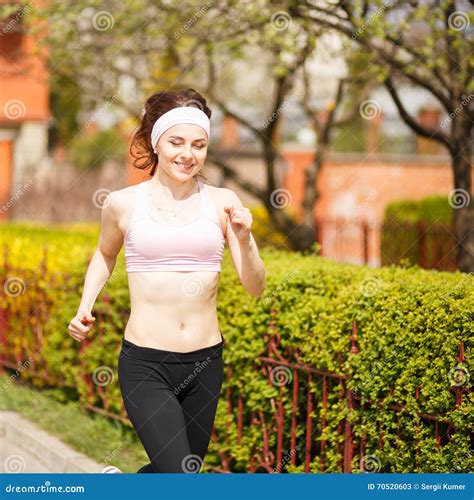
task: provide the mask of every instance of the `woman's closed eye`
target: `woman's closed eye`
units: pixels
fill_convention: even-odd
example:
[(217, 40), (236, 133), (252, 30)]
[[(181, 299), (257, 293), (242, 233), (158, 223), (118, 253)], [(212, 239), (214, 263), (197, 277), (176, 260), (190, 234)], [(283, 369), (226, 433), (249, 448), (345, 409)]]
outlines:
[[(198, 147), (196, 148), (201, 149), (205, 147), (204, 145), (196, 145), (193, 147)], [(173, 144), (175, 146), (181, 146), (181, 144), (175, 143), (170, 143)]]

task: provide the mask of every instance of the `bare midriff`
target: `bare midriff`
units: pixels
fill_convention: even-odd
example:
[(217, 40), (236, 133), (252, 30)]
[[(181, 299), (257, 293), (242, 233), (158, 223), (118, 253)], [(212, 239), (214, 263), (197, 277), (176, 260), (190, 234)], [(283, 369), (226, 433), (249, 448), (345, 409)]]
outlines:
[(141, 346), (177, 352), (188, 352), (217, 344), (222, 340), (218, 325), (216, 301), (220, 272), (194, 271), (192, 272), (136, 272), (128, 274), (131, 308), (131, 313), (124, 334), (126, 340)]

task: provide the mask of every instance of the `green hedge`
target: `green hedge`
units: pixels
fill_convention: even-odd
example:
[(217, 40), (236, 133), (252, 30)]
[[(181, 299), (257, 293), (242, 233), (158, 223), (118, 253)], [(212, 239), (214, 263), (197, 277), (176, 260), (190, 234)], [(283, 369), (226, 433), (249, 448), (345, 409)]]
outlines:
[[(379, 472), (468, 472), (474, 465), (469, 432), (474, 425), (473, 394), (466, 393), (460, 406), (456, 409), (452, 375), (460, 343), (464, 341), (466, 360), (460, 370), (473, 374), (473, 344), (474, 300), (472, 275), (422, 270), (416, 267), (375, 269), (334, 263), (313, 255), (302, 256), (268, 248), (260, 251), (267, 270), (267, 288), (261, 299), (249, 295), (239, 282), (226, 248), (217, 302), (220, 329), (226, 340), (224, 359), (227, 373), (232, 368), (232, 377), (224, 381), (215, 422), (218, 440), (210, 444), (205, 466), (220, 466), (218, 451), (230, 457), (233, 472), (245, 472), (252, 456), (262, 452), (262, 427), (249, 425), (252, 412), (262, 411), (267, 423), (276, 417), (273, 402), (283, 397), (284, 409), (285, 449), (289, 449), (291, 418), (292, 382), (281, 386), (270, 384), (258, 355), (266, 355), (271, 332), (281, 335), (281, 348), (298, 350), (301, 364), (352, 376), (348, 388), (361, 397), (361, 403), (349, 412), (345, 400), (339, 398), (340, 385), (331, 384), (328, 396), (327, 426), (324, 436), (320, 435), (322, 378), (314, 377), (310, 384), (301, 373), (297, 421), (297, 465), (284, 467), (287, 472), (304, 472), (307, 386), (314, 394), (313, 449), (317, 451), (321, 437), (326, 438), (325, 471), (338, 473), (344, 436), (337, 433), (337, 427), (347, 417), (353, 424), (355, 437), (365, 433), (367, 455), (378, 464)], [(83, 229), (74, 234), (65, 230), (23, 232), (3, 226), (1, 243), (10, 243), (10, 259), (21, 267), (1, 273), (6, 278), (17, 277), (26, 281), (25, 293), (14, 297), (3, 294), (0, 306), (10, 311), (9, 340), (14, 341), (15, 361), (33, 356), (36, 369), (69, 392), (69, 396), (100, 407), (104, 403), (101, 393), (106, 395), (109, 411), (120, 413), (123, 405), (116, 375), (111, 383), (90, 395), (83, 378), (101, 366), (110, 367), (115, 375), (120, 345), (130, 306), (122, 252), (110, 280), (100, 295), (92, 312), (99, 319), (93, 333), (102, 328), (101, 342), (94, 341), (84, 352), (79, 353), (79, 344), (68, 335), (67, 326), (78, 306), (86, 269), (86, 260), (95, 248), (97, 231)], [(441, 449), (436, 449), (432, 424), (418, 417), (421, 412), (443, 416), (457, 427), (448, 443), (444, 436)], [(237, 395), (244, 401), (244, 431), (241, 445), (237, 446)], [(386, 407), (395, 403), (406, 405), (400, 413), (401, 437), (397, 441), (396, 412)], [(357, 323), (358, 354), (350, 354), (350, 336), (355, 319)], [(41, 388), (46, 383), (25, 369), (21, 375)], [(233, 412), (227, 416), (227, 389), (232, 389)], [(41, 246), (48, 244), (47, 263), (41, 269)], [(276, 450), (276, 432), (268, 432), (270, 450)], [(360, 470), (358, 447), (352, 464), (354, 472)], [(311, 472), (319, 472), (319, 459), (316, 455), (311, 464)], [(44, 341), (42, 348), (38, 340), (38, 324)], [(384, 397), (379, 406), (368, 402)], [(420, 387), (420, 398), (415, 398), (416, 387)], [(379, 431), (384, 435), (379, 449)], [(33, 311), (42, 310), (39, 319)]]
[[(434, 268), (440, 270), (456, 270), (456, 264), (455, 241), (453, 237), (453, 208), (449, 205), (447, 196), (431, 196), (421, 200), (401, 200), (388, 204), (385, 211), (381, 237), (381, 245), (382, 265), (399, 264), (404, 262), (420, 265), (425, 268)], [(420, 254), (420, 238), (424, 238), (425, 257), (423, 263)], [(420, 229), (420, 223), (424, 224)]]

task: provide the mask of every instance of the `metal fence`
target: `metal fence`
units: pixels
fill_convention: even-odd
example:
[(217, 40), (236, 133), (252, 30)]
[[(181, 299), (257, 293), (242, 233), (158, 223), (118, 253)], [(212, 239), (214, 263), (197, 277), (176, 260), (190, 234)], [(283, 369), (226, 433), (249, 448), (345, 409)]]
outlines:
[[(383, 265), (397, 264), (403, 259), (407, 259), (425, 269), (436, 269), (442, 271), (453, 271), (458, 268), (455, 244), (454, 227), (446, 225), (440, 222), (432, 223), (421, 221), (414, 223), (400, 223), (396, 221), (381, 223), (370, 221), (337, 217), (332, 218), (317, 218), (318, 241), (321, 245), (321, 256), (340, 262), (369, 265), (375, 267)], [(382, 242), (383, 237), (389, 239), (398, 252), (387, 251)], [(400, 238), (405, 238), (409, 235), (409, 241), (402, 247), (399, 243)]]

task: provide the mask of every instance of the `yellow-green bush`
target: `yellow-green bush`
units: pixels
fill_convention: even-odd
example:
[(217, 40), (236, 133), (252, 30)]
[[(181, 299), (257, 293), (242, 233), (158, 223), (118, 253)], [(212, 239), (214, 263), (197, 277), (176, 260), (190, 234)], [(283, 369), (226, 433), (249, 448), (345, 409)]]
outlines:
[[(474, 307), (473, 279), (471, 275), (423, 270), (417, 267), (375, 269), (335, 263), (313, 255), (304, 256), (268, 248), (260, 251), (267, 270), (267, 287), (261, 299), (249, 295), (239, 282), (226, 248), (218, 296), (218, 313), (220, 329), (225, 337), (224, 362), (232, 377), (224, 380), (215, 425), (219, 441), (210, 445), (205, 464), (220, 465), (218, 451), (231, 457), (233, 472), (244, 472), (256, 450), (262, 452), (262, 429), (249, 425), (252, 412), (262, 411), (269, 422), (276, 414), (270, 402), (282, 396), (285, 410), (285, 444), (288, 449), (291, 423), (292, 385), (272, 386), (262, 372), (263, 364), (257, 357), (267, 354), (268, 340), (273, 331), (281, 336), (281, 349), (296, 349), (303, 364), (351, 376), (348, 385), (369, 406), (348, 411), (337, 385), (331, 386), (328, 396), (325, 463), (327, 472), (340, 472), (338, 444), (344, 444), (344, 437), (337, 434), (338, 424), (348, 417), (357, 439), (365, 432), (366, 454), (376, 456), (383, 472), (466, 472), (473, 469), (473, 457), (469, 449), (474, 417), (472, 392), (464, 394), (462, 405), (455, 409), (452, 374), (461, 340), (465, 347), (464, 373), (472, 375)], [(76, 233), (63, 229), (29, 231), (3, 226), (1, 243), (10, 245), (9, 260), (17, 268), (1, 268), (3, 281), (15, 275), (26, 282), (25, 292), (17, 296), (2, 295), (0, 306), (10, 312), (8, 339), (15, 352), (8, 359), (16, 361), (32, 356), (35, 360), (35, 370), (49, 376), (49, 382), (75, 391), (76, 396), (96, 406), (104, 406), (99, 392), (89, 396), (83, 375), (89, 375), (99, 366), (107, 366), (115, 370), (130, 305), (122, 252), (110, 281), (101, 293), (93, 311), (99, 321), (94, 330), (102, 329), (101, 343), (95, 341), (81, 354), (77, 342), (68, 335), (67, 326), (78, 306), (87, 264), (97, 239), (97, 228), (82, 229)], [(297, 465), (285, 467), (290, 472), (304, 472), (306, 418), (305, 383), (302, 376), (297, 419)], [(434, 443), (434, 431), (428, 423), (417, 416), (422, 412), (441, 416), (452, 422), (456, 428), (449, 442), (443, 442), (439, 452)], [(321, 416), (321, 380), (315, 377), (310, 386), (314, 396), (314, 450), (322, 436), (317, 432)], [(118, 413), (123, 405), (116, 376), (112, 383), (102, 388), (109, 403), (109, 410)], [(244, 431), (241, 445), (237, 446), (237, 395), (242, 395), (244, 403)], [(396, 412), (387, 408), (390, 403), (406, 405), (399, 414), (402, 436), (397, 441)], [(358, 354), (350, 354), (350, 336), (355, 319), (357, 323)], [(228, 387), (232, 390), (233, 413), (228, 417), (226, 397)], [(21, 375), (41, 387), (41, 379), (25, 370)], [(270, 449), (276, 450), (276, 432), (268, 435)], [(311, 472), (319, 471), (319, 457), (315, 456), (311, 463)], [(47, 261), (41, 268), (43, 244), (48, 246)], [(353, 458), (353, 471), (359, 470), (360, 455)], [(383, 398), (380, 408), (369, 402)], [(378, 447), (380, 431), (383, 435), (382, 449)], [(44, 343), (38, 341), (38, 323)], [(420, 397), (415, 399), (415, 390), (420, 387)], [(274, 331), (268, 326), (273, 318)]]

